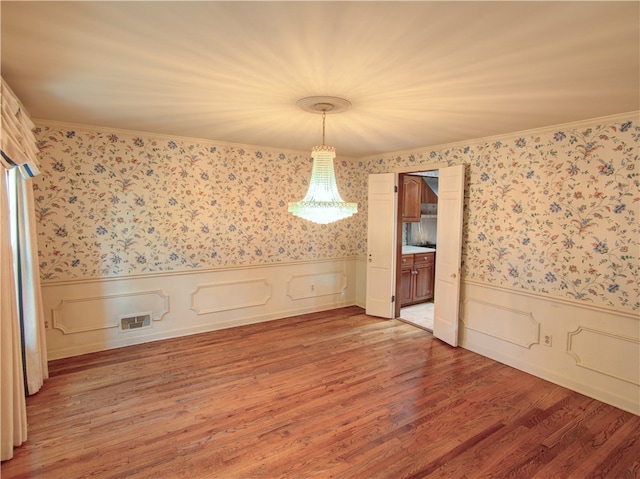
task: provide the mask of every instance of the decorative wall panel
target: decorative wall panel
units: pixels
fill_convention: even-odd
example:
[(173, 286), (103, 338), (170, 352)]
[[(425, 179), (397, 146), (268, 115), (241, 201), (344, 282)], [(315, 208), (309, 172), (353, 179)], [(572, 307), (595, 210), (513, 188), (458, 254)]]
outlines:
[[(575, 360), (577, 365), (640, 386), (640, 341), (636, 338), (619, 335), (586, 327), (580, 327), (568, 333), (567, 350)], [(635, 357), (636, 361), (628, 359)]]
[(343, 294), (347, 284), (347, 278), (342, 271), (329, 272), (293, 276), (287, 284), (287, 294), (291, 299), (296, 300), (321, 296)]
[(476, 300), (467, 300), (464, 304), (464, 316), (463, 320), (465, 327), (523, 347), (528, 348), (540, 342), (540, 323), (535, 320), (531, 312), (515, 310), (487, 302)]
[(257, 279), (244, 281), (226, 282), (211, 284), (199, 285), (195, 291), (191, 294), (191, 308), (199, 315), (263, 305), (265, 305), (271, 297), (271, 285), (264, 279)]
[(52, 318), (53, 328), (61, 331), (65, 334), (70, 334), (118, 327), (121, 316), (135, 316), (143, 312), (151, 312), (153, 321), (160, 321), (169, 311), (169, 297), (161, 290), (156, 290), (91, 297), (85, 297), (69, 299), (62, 299), (52, 311)]

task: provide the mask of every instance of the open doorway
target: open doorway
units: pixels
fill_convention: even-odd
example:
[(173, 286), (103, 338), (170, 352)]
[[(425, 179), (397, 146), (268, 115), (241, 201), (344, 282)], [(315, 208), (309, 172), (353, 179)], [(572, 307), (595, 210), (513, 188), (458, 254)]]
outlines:
[(423, 250), (412, 255), (413, 266), (418, 262), (420, 266), (410, 270), (402, 267), (403, 253), (402, 249), (403, 219), (399, 212), (403, 213), (404, 197), (407, 190), (399, 180), (407, 173), (381, 173), (369, 175), (368, 195), (369, 209), (367, 236), (366, 314), (386, 318), (399, 318), (404, 295), (408, 292), (416, 291), (406, 287), (406, 282), (400, 280), (409, 274), (418, 276), (431, 268), (433, 281), (431, 290), (418, 291), (418, 295), (430, 293), (434, 303), (433, 336), (455, 347), (458, 343), (458, 337), (461, 259), (465, 164), (440, 166), (429, 171), (438, 170), (437, 233), (438, 253), (436, 258), (435, 247), (429, 256)]
[(437, 222), (438, 184), (439, 170), (428, 170), (400, 174), (399, 180), (398, 225), (398, 262), (396, 288), (398, 301), (396, 303), (396, 317), (423, 329), (433, 332), (434, 314), (435, 259), (437, 244)]

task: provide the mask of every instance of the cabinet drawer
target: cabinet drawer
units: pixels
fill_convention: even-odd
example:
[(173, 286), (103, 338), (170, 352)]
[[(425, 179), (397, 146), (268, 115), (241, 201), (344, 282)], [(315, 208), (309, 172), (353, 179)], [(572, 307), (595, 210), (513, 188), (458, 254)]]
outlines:
[(408, 254), (406, 255), (402, 255), (401, 260), (401, 265), (402, 267), (407, 266), (413, 266), (414, 262), (414, 255), (412, 254)]
[(421, 253), (419, 254), (415, 254), (414, 257), (414, 264), (433, 263), (435, 258), (435, 253)]

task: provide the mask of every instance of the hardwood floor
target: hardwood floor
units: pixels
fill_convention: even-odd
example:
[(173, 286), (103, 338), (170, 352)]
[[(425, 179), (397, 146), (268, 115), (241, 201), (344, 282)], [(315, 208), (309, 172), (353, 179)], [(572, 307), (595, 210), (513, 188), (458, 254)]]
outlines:
[(460, 348), (452, 348), (432, 338), (430, 333), (399, 321), (368, 317), (357, 306), (54, 361), (50, 365), (51, 376), (39, 394), (28, 398), (29, 439), (2, 468), (2, 478), (191, 478), (485, 478), (637, 478), (640, 474), (640, 418)]

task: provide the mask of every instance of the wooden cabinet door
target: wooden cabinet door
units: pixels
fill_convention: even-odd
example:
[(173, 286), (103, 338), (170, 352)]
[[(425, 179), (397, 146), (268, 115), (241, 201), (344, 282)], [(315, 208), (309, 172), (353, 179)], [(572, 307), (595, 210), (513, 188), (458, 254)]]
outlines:
[(421, 177), (409, 176), (404, 176), (403, 183), (403, 207), (402, 222), (419, 222), (421, 218), (422, 185), (424, 182)]
[(432, 189), (428, 184), (424, 184), (423, 186), (422, 195), (422, 203), (424, 203), (437, 204), (438, 200), (438, 198), (434, 191)]
[(434, 263), (423, 263), (414, 265), (414, 271), (417, 273), (414, 275), (415, 281), (415, 286), (414, 290), (413, 301), (417, 302), (426, 301), (433, 298), (433, 287)]
[(398, 290), (400, 304), (403, 306), (412, 302), (413, 279), (415, 275), (413, 273), (413, 267), (412, 266), (401, 269), (400, 278), (401, 283), (399, 291)]
[(400, 288), (397, 293), (399, 297), (398, 299), (401, 306), (411, 303), (413, 295), (413, 279), (414, 275), (413, 273), (414, 255), (410, 254), (406, 254), (401, 256), (400, 284)]

